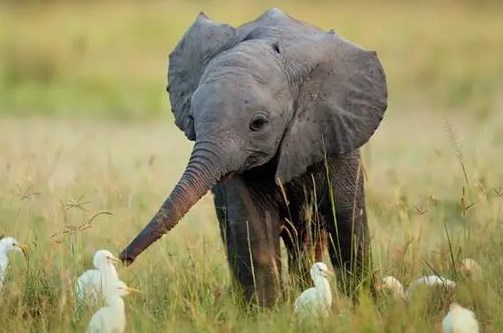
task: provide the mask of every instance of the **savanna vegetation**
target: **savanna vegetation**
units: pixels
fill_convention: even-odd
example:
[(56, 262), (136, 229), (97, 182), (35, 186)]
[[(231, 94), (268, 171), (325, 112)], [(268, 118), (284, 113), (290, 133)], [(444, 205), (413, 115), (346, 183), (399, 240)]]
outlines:
[[(363, 150), (367, 184), (367, 202), (375, 265), (379, 275), (394, 275), (407, 284), (422, 274), (439, 273), (456, 280), (458, 258), (473, 257), (483, 268), (483, 279), (478, 282), (462, 281), (453, 298), (477, 314), (483, 332), (503, 332), (503, 211), (503, 127), (502, 4), (495, 2), (441, 1), (321, 1), (240, 1), (227, 2), (175, 1), (89, 1), (7, 1), (0, 3), (0, 234), (7, 234), (31, 245), (28, 259), (13, 254), (0, 304), (0, 332), (83, 332), (94, 310), (78, 308), (72, 295), (76, 277), (89, 267), (95, 250), (105, 248), (118, 253), (150, 218), (181, 175), (192, 146), (173, 123), (165, 90), (167, 56), (201, 9), (214, 19), (236, 25), (255, 18), (272, 5), (325, 29), (333, 28), (347, 38), (377, 52), (388, 76), (389, 107), (382, 125)], [(330, 320), (300, 324), (294, 319), (291, 304), (300, 291), (291, 285), (287, 296), (274, 311), (244, 311), (233, 292), (210, 194), (200, 201), (174, 230), (155, 244), (129, 268), (119, 267), (119, 276), (131, 286), (141, 289), (143, 293), (125, 297), (129, 332), (301, 332), (307, 328), (333, 332), (435, 332), (447, 308), (430, 304), (430, 298), (419, 298), (408, 308), (394, 303), (391, 298), (381, 294), (376, 304), (365, 298), (353, 307), (333, 288), (335, 299)]]

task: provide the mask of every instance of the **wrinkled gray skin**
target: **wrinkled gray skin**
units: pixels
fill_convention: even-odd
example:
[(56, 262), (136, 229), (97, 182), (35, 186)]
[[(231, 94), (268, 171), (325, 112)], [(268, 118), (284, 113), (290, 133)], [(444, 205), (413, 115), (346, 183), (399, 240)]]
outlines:
[(368, 51), (347, 41), (333, 32), (324, 32), (313, 26), (296, 20), (275, 8), (266, 12), (256, 20), (236, 28), (214, 22), (201, 12), (169, 57), (168, 90), (176, 124), (195, 145), (184, 174), (152, 220), (119, 256), (128, 266), (138, 255), (174, 226), (195, 203), (211, 189), (230, 266), (235, 278), (243, 288), (246, 299), (255, 301), (264, 306), (272, 306), (280, 293), (280, 239), (284, 240), (288, 253), (290, 271), (302, 277), (313, 248), (317, 247), (315, 260), (319, 260), (322, 247), (321, 235), (327, 235), (329, 255), (335, 270), (344, 276), (348, 293), (354, 292), (356, 284), (368, 277), (371, 264), (363, 184), (358, 148), (368, 141), (378, 126), (387, 107), (387, 91), (385, 75), (375, 52)]

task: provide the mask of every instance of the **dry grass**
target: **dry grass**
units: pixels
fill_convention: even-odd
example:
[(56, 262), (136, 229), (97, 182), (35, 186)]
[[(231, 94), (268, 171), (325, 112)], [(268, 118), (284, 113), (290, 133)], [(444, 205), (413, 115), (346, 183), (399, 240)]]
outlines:
[[(182, 171), (191, 147), (172, 124), (120, 124), (113, 122), (4, 119), (0, 125), (0, 225), (2, 231), (32, 245), (28, 265), (19, 257), (14, 257), (7, 283), (8, 289), (0, 313), (3, 329), (19, 332), (35, 329), (42, 332), (83, 331), (92, 310), (77, 311), (71, 293), (76, 277), (91, 264), (91, 257), (97, 248), (106, 248), (118, 253), (149, 219), (177, 180)], [(500, 277), (503, 272), (501, 214), (503, 199), (498, 193), (503, 171), (495, 166), (502, 162), (495, 149), (501, 142), (502, 122), (493, 121), (483, 127), (461, 121), (453, 122), (463, 152), (472, 196), (465, 199), (476, 204), (463, 215), (459, 206), (465, 180), (440, 116), (426, 114), (396, 115), (387, 119), (366, 150), (366, 162), (368, 176), (367, 198), (376, 264), (383, 274), (394, 274), (407, 283), (424, 273), (432, 273), (430, 267), (454, 279), (444, 223), (449, 233), (454, 257), (463, 256), (473, 257), (483, 266), (485, 280), (478, 286), (463, 285), (456, 297), (462, 304), (475, 310), (483, 322), (484, 332), (499, 332), (503, 327), (499, 316), (503, 297)], [(155, 328), (165, 331), (250, 332), (258, 330), (271, 332), (300, 331), (304, 327), (293, 324), (290, 299), (272, 313), (244, 313), (231, 292), (228, 270), (209, 194), (191, 210), (182, 223), (140, 257), (132, 267), (119, 269), (119, 274), (127, 283), (144, 291), (140, 296), (128, 296), (126, 300), (129, 331), (151, 331)], [(319, 325), (325, 330), (336, 329), (341, 332), (431, 332), (444, 313), (416, 305), (407, 309), (393, 306), (385, 296), (375, 306), (365, 301), (353, 310), (338, 296), (331, 320)], [(96, 216), (84, 231), (51, 237), (69, 226), (82, 226), (96, 214), (104, 211), (112, 213)], [(407, 129), (420, 123), (426, 130), (413, 132)], [(291, 288), (292, 298), (299, 291)]]

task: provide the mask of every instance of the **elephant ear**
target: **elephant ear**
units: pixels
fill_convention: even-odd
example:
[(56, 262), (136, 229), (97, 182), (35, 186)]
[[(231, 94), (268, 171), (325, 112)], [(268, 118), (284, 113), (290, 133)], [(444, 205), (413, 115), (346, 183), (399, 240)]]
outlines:
[(195, 140), (195, 134), (193, 120), (191, 113), (191, 98), (198, 85), (207, 64), (217, 55), (233, 46), (235, 39), (236, 32), (234, 28), (229, 25), (217, 23), (210, 20), (202, 11), (169, 56), (168, 77), (168, 85), (167, 89), (170, 99), (172, 111), (175, 117), (175, 123), (185, 134), (189, 140)]
[(286, 182), (305, 172), (309, 166), (322, 161), (325, 156), (346, 154), (358, 148), (367, 142), (379, 125), (387, 106), (387, 88), (385, 74), (375, 52), (366, 50), (341, 38), (332, 31), (328, 33), (321, 32), (312, 36), (300, 39), (293, 39), (279, 43), (279, 48), (287, 67), (297, 81), (298, 93), (294, 108), (294, 116), (288, 130), (284, 136), (280, 150), (276, 178), (277, 182)]

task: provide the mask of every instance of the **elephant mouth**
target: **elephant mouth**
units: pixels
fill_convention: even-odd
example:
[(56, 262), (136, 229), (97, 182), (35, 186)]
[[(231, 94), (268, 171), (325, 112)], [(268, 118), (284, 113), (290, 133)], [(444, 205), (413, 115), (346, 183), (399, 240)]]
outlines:
[(230, 172), (228, 173), (227, 173), (220, 177), (220, 179), (216, 182), (219, 183), (224, 183), (228, 180), (233, 176), (234, 176), (235, 172)]
[(248, 150), (249, 156), (248, 156), (244, 165), (242, 168), (243, 171), (247, 171), (254, 168), (259, 167), (269, 162), (271, 158), (270, 154), (267, 153), (259, 150)]

